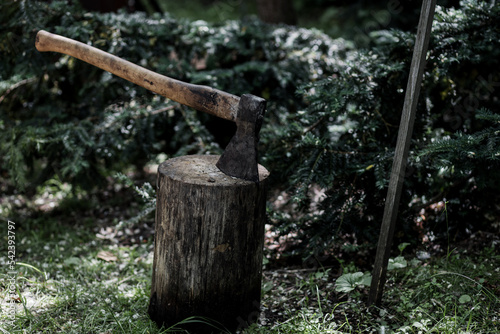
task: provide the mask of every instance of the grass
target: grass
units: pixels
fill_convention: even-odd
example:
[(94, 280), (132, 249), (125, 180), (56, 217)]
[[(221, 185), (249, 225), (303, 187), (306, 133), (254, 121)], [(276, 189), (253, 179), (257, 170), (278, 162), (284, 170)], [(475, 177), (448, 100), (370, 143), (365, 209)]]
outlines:
[[(52, 181), (32, 202), (17, 196), (7, 198), (0, 208), (4, 215), (14, 217), (16, 261), (15, 291), (10, 290), (8, 270), (0, 270), (0, 333), (166, 333), (179, 332), (172, 328), (159, 328), (149, 319), (147, 311), (151, 281), (153, 255), (152, 228), (154, 218), (150, 217), (117, 231), (115, 225), (140, 211), (140, 207), (128, 204), (139, 201), (128, 189), (109, 190), (105, 195), (87, 194), (80, 198), (64, 185)], [(422, 261), (410, 254), (404, 254), (406, 261), (397, 260), (401, 264), (389, 272), (383, 304), (380, 308), (367, 308), (365, 302), (368, 289), (366, 275), (351, 275), (364, 278), (351, 289), (338, 289), (335, 282), (341, 274), (360, 272), (354, 263), (345, 263), (336, 267), (304, 269), (300, 268), (277, 268), (264, 270), (263, 283), (262, 311), (259, 323), (251, 326), (245, 333), (493, 333), (500, 332), (500, 276), (497, 237), (487, 241), (481, 251), (472, 254), (459, 247), (440, 258), (433, 258)], [(0, 267), (8, 269), (7, 245), (7, 219), (1, 223)], [(206, 321), (200, 318), (191, 318), (186, 321)], [(8, 315), (15, 308), (15, 318)]]
[[(158, 332), (151, 322), (144, 318), (145, 308), (148, 303), (148, 288), (151, 264), (150, 254), (151, 243), (123, 247), (98, 240), (88, 230), (89, 225), (72, 227), (62, 225), (59, 221), (39, 220), (45, 226), (58, 226), (64, 233), (42, 233), (49, 237), (37, 237), (35, 233), (30, 234), (20, 228), (18, 235), (26, 234), (15, 247), (21, 255), (17, 267), (17, 298), (15, 324), (14, 328), (6, 329), (14, 333), (20, 330), (30, 333), (53, 333), (57, 332), (72, 333), (103, 333), (117, 331), (125, 333)], [(98, 256), (105, 251), (116, 256), (116, 260), (103, 260)], [(3, 301), (7, 300), (9, 296), (1, 295)]]
[[(274, 276), (274, 288), (266, 292), (264, 299), (265, 307), (289, 310), (282, 314), (269, 326), (253, 326), (248, 333), (421, 333), (500, 333), (500, 301), (498, 296), (500, 277), (498, 265), (500, 256), (495, 254), (493, 246), (487, 248), (474, 260), (465, 256), (467, 254), (456, 252), (448, 260), (446, 257), (424, 262), (414, 258), (408, 261), (408, 267), (390, 270), (384, 297), (384, 304), (379, 308), (366, 308), (365, 302), (368, 289), (367, 285), (360, 284), (357, 288), (347, 293), (337, 292), (333, 284), (337, 276), (328, 271), (311, 272), (305, 275), (299, 271), (281, 271), (281, 275)], [(295, 277), (295, 286), (290, 281), (290, 277)], [(279, 300), (286, 304), (281, 306)]]

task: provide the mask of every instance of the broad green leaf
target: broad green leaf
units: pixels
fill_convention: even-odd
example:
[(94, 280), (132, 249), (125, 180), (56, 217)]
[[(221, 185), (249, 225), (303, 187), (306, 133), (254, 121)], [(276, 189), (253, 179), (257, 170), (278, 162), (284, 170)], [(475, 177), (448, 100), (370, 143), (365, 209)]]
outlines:
[(469, 295), (465, 294), (466, 295), (462, 295), (459, 299), (459, 301), (462, 305), (463, 304), (470, 302), (472, 299)]
[(372, 277), (370, 273), (365, 273), (362, 278), (362, 280), (360, 285), (365, 286), (369, 286), (371, 285)]
[(353, 290), (358, 286), (366, 286), (371, 284), (371, 274), (367, 273), (363, 274), (362, 272), (358, 272), (354, 273), (350, 273), (342, 275), (336, 280), (335, 287), (335, 291), (340, 292), (349, 292)]
[(399, 256), (393, 259), (389, 259), (388, 265), (387, 269), (390, 270), (403, 268), (407, 267), (407, 261), (401, 256)]
[(411, 244), (410, 243), (402, 243), (398, 245), (398, 250), (399, 248), (400, 253), (403, 253), (404, 249), (408, 246)]

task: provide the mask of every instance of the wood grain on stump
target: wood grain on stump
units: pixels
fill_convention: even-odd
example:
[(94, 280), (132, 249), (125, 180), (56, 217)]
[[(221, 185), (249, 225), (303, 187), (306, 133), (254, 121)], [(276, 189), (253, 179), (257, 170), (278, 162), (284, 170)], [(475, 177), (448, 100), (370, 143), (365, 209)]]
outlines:
[[(260, 302), (266, 198), (265, 181), (269, 174), (265, 167), (259, 166), (260, 180), (258, 184), (224, 175), (215, 165), (220, 156), (186, 156), (168, 160), (159, 166), (157, 178), (157, 195), (155, 245), (151, 297), (148, 311), (152, 319), (160, 325), (172, 325), (190, 316), (200, 316), (212, 318), (233, 331), (257, 320)], [(193, 332), (210, 333), (208, 328), (188, 327)]]

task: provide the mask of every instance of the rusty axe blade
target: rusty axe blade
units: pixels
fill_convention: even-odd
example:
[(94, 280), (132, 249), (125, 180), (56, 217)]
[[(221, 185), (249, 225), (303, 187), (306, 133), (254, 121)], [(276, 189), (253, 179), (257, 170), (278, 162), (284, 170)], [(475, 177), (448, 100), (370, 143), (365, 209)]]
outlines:
[(68, 38), (40, 30), (37, 34), (35, 43), (37, 50), (41, 52), (50, 51), (67, 54), (107, 71), (163, 96), (180, 103), (201, 111), (235, 122), (237, 126), (237, 130), (217, 164), (218, 168), (225, 174), (251, 181), (258, 182), (257, 144), (265, 108), (265, 100), (251, 95), (243, 95), (242, 98), (211, 87), (186, 83), (154, 72), (91, 46)]
[(241, 95), (236, 119), (237, 129), (235, 134), (227, 146), (224, 152), (217, 163), (217, 167), (226, 174), (232, 176), (259, 183), (257, 144), (258, 146), (259, 134), (265, 112), (266, 100), (249, 94)]

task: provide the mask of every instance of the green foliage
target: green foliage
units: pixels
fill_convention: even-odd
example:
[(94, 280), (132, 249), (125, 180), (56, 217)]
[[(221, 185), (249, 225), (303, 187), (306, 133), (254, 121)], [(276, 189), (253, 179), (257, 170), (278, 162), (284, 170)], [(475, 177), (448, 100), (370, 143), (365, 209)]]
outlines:
[[(415, 33), (392, 30), (375, 33), (370, 50), (349, 50), (334, 73), (302, 86), (297, 92), (307, 103), (307, 108), (288, 114), (286, 131), (273, 129), (273, 135), (266, 134), (267, 145), (274, 148), (266, 157), (270, 169), (279, 171), (279, 181), (288, 192), (295, 215), (276, 214), (273, 218), (283, 234), (297, 232), (302, 247), (317, 251), (326, 250), (333, 246), (340, 231), (356, 234), (359, 243), (367, 242), (374, 243), (379, 230), (397, 135)], [(496, 95), (500, 81), (499, 73), (490, 70), (498, 67), (500, 40), (499, 4), (464, 0), (460, 9), (437, 9), (413, 136), (413, 140), (397, 226), (399, 230), (397, 234), (418, 237), (415, 232), (418, 228), (424, 234), (430, 231), (437, 236), (464, 237), (467, 231), (489, 227), (485, 216), (495, 217), (499, 212), (494, 206), (498, 201), (498, 113), (500, 105)], [(420, 210), (444, 199), (450, 202), (446, 216), (450, 224), (445, 224), (444, 215), (430, 216), (423, 228), (416, 226)], [(476, 111), (482, 105), (493, 112)]]
[(117, 229), (136, 224), (156, 210), (156, 194), (155, 190), (149, 182), (145, 182), (141, 187), (136, 186), (130, 178), (125, 175), (121, 173), (117, 173), (114, 177), (117, 183), (125, 186), (134, 190), (137, 195), (139, 195), (139, 201), (143, 203), (141, 203), (141, 211), (132, 218), (125, 221), (120, 221), (118, 225), (117, 224)]
[(493, 172), (500, 167), (500, 114), (495, 114), (485, 109), (477, 110), (476, 119), (485, 121), (483, 129), (470, 134), (460, 131), (449, 138), (437, 140), (422, 150), (421, 157), (433, 158), (434, 166), (440, 170), (441, 174), (452, 178), (455, 173), (462, 177), (476, 177), (476, 183), (481, 189), (488, 188), (491, 183), (498, 184), (498, 174)]
[(372, 277), (369, 273), (356, 272), (354, 273), (349, 273), (341, 275), (335, 282), (335, 291), (340, 292), (350, 292), (354, 290), (357, 286), (363, 287), (370, 286)]
[(408, 263), (407, 262), (404, 258), (403, 256), (399, 256), (395, 258), (390, 258), (388, 262), (387, 269), (387, 270), (391, 270), (404, 268), (407, 267)]
[[(0, 4), (2, 62), (0, 66), (0, 155), (2, 173), (12, 182), (12, 187), (32, 189), (52, 178), (84, 188), (92, 188), (131, 165), (139, 168), (162, 153), (168, 156), (202, 153), (218, 154), (233, 134), (234, 127), (212, 117), (184, 107), (85, 63), (64, 55), (36, 52), (33, 41), (36, 31), (43, 29), (85, 42), (145, 67), (178, 79), (219, 88), (237, 95), (251, 93), (268, 99), (268, 108), (261, 134), (261, 163), (271, 170), (271, 187), (289, 201), (280, 207), (271, 205), (271, 222), (282, 235), (294, 235), (300, 252), (319, 253), (332, 249), (338, 235), (352, 234), (355, 245), (373, 245), (379, 230), (412, 52), (415, 33), (392, 30), (370, 32), (371, 44), (368, 50), (354, 49), (352, 43), (330, 37), (314, 29), (265, 25), (256, 20), (229, 21), (219, 24), (175, 19), (167, 14), (120, 13), (114, 14), (85, 13), (76, 5), (61, 1), (44, 2), (18, 1)], [(500, 57), (499, 4), (465, 0), (459, 9), (437, 9), (428, 56), (399, 218), (397, 235), (417, 236), (415, 231), (455, 237), (484, 226), (497, 216), (498, 162), (498, 89), (500, 77), (496, 71)], [(438, 212), (430, 215), (422, 227), (415, 224), (421, 210), (441, 200), (449, 203), (445, 217)], [(480, 108), (491, 110), (476, 112)]]
[[(300, 270), (280, 270), (264, 277), (264, 283), (275, 287), (267, 290), (263, 297), (264, 313), (261, 319), (262, 325), (254, 325), (246, 332), (251, 333), (296, 333), (299, 327), (303, 333), (458, 333), (497, 333), (500, 327), (497, 320), (500, 300), (495, 293), (499, 278), (497, 271), (498, 255), (493, 255), (495, 247), (493, 246), (479, 253), (462, 251), (455, 251), (450, 257), (434, 258), (423, 262), (415, 258), (407, 258), (407, 266), (388, 271), (383, 301), (380, 307), (367, 307), (365, 302), (370, 275), (355, 270), (339, 277), (331, 276), (332, 272), (323, 271), (307, 273)], [(284, 318), (272, 319), (277, 310), (283, 310)], [(335, 286), (331, 281), (336, 278)], [(268, 313), (267, 308), (273, 311)]]
[[(219, 25), (212, 25), (202, 21), (191, 22), (173, 19), (167, 14), (149, 17), (142, 13), (127, 14), (123, 12), (116, 14), (85, 13), (75, 5), (60, 1), (49, 3), (21, 1), (2, 3), (2, 21), (6, 23), (0, 32), (4, 60), (0, 66), (0, 94), (2, 101), (0, 149), (3, 161), (2, 168), (7, 171), (17, 187), (31, 188), (56, 175), (63, 181), (93, 187), (115, 170), (120, 170), (131, 163), (139, 167), (159, 154), (176, 155), (199, 153), (221, 153), (220, 145), (225, 145), (232, 134), (233, 128), (210, 116), (198, 113), (149, 92), (126, 81), (78, 60), (56, 53), (39, 53), (34, 46), (34, 35), (40, 28), (85, 42), (148, 68), (175, 78), (198, 84), (204, 84), (223, 89), (235, 94), (251, 93), (270, 99), (268, 119), (281, 118), (280, 114), (295, 110), (301, 101), (293, 96), (297, 87), (330, 70), (333, 61), (327, 57), (336, 57), (344, 48), (343, 44), (333, 42), (326, 36), (315, 30), (275, 28), (253, 21), (232, 21)], [(312, 40), (316, 48), (310, 49)]]
[(488, 287), (487, 281), (491, 279), (491, 283), (496, 284), (497, 279), (492, 275), (492, 271), (495, 266), (496, 257), (490, 257), (487, 249), (480, 255), (482, 259), (472, 260), (463, 257), (459, 252), (455, 252), (451, 257), (445, 257), (432, 261), (423, 267), (421, 262), (415, 259), (411, 261), (412, 266), (394, 271), (391, 284), (395, 283), (399, 293), (389, 297), (386, 305), (390, 313), (396, 314), (395, 319), (410, 319), (400, 330), (411, 332), (419, 329), (429, 332), (451, 332), (471, 331), (481, 333), (496, 332), (498, 325), (487, 315), (495, 309), (500, 301)]
[[(364, 288), (369, 287), (371, 283), (372, 277), (371, 273), (367, 272), (363, 273), (358, 271), (350, 272), (345, 272), (345, 268), (343, 268), (345, 273), (338, 277), (335, 282), (335, 291), (339, 292), (348, 293), (358, 288)], [(387, 270), (391, 271), (392, 270), (405, 268), (408, 266), (408, 262), (406, 260), (403, 256), (397, 256), (399, 257), (389, 259), (387, 267)]]

